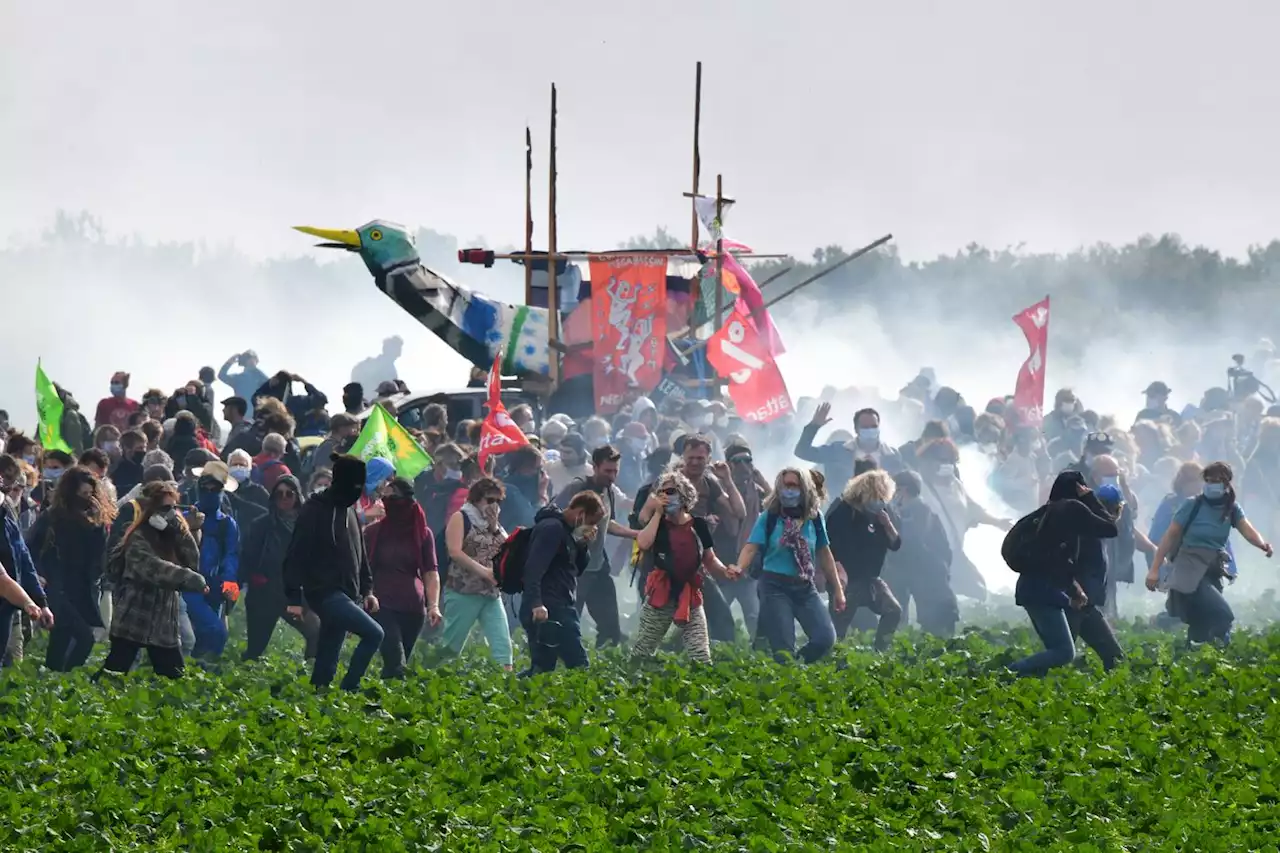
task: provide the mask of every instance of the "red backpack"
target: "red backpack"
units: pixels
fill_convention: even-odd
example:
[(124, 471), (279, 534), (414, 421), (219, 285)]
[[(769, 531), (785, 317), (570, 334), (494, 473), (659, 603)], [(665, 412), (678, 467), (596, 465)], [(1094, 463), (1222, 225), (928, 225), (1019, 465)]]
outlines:
[(532, 535), (532, 527), (517, 527), (505, 540), (494, 557), (493, 572), (500, 592), (511, 595), (523, 593), (523, 573)]

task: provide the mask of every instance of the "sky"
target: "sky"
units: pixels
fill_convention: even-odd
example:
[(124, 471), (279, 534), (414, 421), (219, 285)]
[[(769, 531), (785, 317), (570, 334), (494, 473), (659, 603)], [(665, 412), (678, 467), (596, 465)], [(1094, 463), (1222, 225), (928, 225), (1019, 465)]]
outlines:
[(560, 247), (607, 248), (663, 223), (682, 236), (689, 229), (694, 63), (704, 61), (701, 144), (704, 192), (723, 174), (725, 193), (737, 199), (731, 233), (763, 250), (807, 255), (817, 245), (859, 246), (890, 231), (904, 257), (927, 258), (971, 243), (1055, 250), (1167, 231), (1235, 255), (1280, 233), (1280, 171), (1271, 167), (1280, 139), (1276, 89), (1280, 60), (1273, 43), (1280, 6), (1255, 2), (909, 2), (650, 2), (642, 5), (574, 0), (356, 3), (228, 0), (198, 5), (122, 0), (68, 5), (0, 0), (0, 240), (37, 235), (58, 209), (89, 210), (114, 234), (231, 244), (259, 258), (306, 250), (291, 224), (353, 227), (378, 217), (507, 245), (523, 236), (523, 127), (534, 128), (536, 233), (545, 235), (549, 85), (559, 85)]

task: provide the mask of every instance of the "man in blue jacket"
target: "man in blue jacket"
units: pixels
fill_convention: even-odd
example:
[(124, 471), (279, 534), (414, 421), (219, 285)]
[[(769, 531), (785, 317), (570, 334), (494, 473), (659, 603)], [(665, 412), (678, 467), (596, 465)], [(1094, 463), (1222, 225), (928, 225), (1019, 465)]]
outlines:
[(203, 516), (201, 524), (200, 573), (207, 579), (209, 590), (208, 594), (184, 592), (183, 597), (195, 636), (192, 657), (217, 659), (224, 651), (228, 637), (228, 630), (224, 618), (224, 608), (238, 599), (239, 593), (238, 579), (240, 535), (235, 519), (223, 511), (222, 500), (224, 492), (234, 492), (238, 485), (224, 462), (214, 460), (193, 472), (197, 478), (198, 487), (196, 507)]

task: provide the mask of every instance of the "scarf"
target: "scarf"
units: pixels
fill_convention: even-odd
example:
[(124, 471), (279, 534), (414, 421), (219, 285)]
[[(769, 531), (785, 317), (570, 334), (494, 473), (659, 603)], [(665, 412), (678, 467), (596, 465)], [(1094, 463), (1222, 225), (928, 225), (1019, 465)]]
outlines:
[(412, 547), (415, 560), (415, 572), (420, 575), (424, 568), (422, 561), (423, 548), (427, 535), (427, 525), (424, 513), (419, 504), (413, 498), (388, 498), (383, 500), (386, 517), (377, 527), (376, 532), (369, 544), (369, 556), (371, 567), (374, 563), (374, 546), (385, 536), (400, 540), (407, 546)]
[(800, 578), (804, 580), (812, 581), (815, 575), (812, 552), (804, 534), (804, 526), (807, 520), (795, 518), (784, 515), (782, 519), (783, 530), (780, 539), (781, 546), (790, 549)]

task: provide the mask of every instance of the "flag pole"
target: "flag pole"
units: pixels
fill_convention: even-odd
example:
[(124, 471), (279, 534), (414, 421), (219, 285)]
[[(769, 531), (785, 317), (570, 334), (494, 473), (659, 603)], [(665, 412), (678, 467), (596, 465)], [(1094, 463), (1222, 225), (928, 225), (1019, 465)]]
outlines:
[(699, 228), (696, 201), (699, 192), (700, 174), (700, 124), (702, 69), (702, 64), (700, 60), (696, 64), (695, 91), (695, 107), (693, 141), (693, 171), (691, 211), (691, 248), (697, 249), (699, 241)]
[(724, 199), (722, 189), (722, 175), (716, 174), (716, 224), (717, 230), (716, 255), (715, 298), (714, 308), (715, 312), (713, 333), (719, 328), (723, 312), (724, 304), (723, 267), (723, 225), (722, 220)]
[(551, 91), (549, 165), (549, 207), (547, 263), (548, 271), (549, 378), (553, 389), (558, 386), (560, 375), (559, 352), (559, 304), (557, 282), (557, 261), (556, 174), (556, 147), (557, 93), (556, 86), (552, 82)]
[[(532, 255), (533, 226), (532, 209), (532, 176), (533, 168), (531, 130), (527, 124), (526, 129), (526, 170), (525, 241), (525, 255)], [(533, 271), (531, 263), (525, 263), (525, 305), (532, 305), (532, 277)]]

